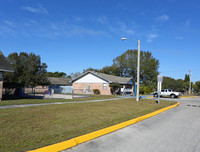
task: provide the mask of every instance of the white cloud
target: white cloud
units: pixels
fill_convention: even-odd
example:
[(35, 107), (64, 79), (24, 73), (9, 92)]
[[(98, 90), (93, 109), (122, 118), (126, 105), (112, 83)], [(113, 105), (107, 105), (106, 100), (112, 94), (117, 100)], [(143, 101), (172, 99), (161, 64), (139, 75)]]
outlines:
[(120, 31), (122, 34), (133, 35), (136, 33), (132, 30), (132, 26), (128, 27), (130, 26), (127, 26), (127, 24), (123, 22), (119, 21), (121, 22), (119, 22), (116, 24), (120, 27), (118, 29), (114, 29), (116, 30), (114, 31), (118, 33)]
[(164, 22), (169, 20), (169, 17), (166, 15), (162, 15), (158, 17), (155, 19), (158, 21)]
[(1, 26), (0, 24), (0, 35), (6, 37), (10, 36), (15, 37), (16, 35), (16, 31), (14, 30), (10, 27), (6, 26)]
[(21, 7), (22, 9), (33, 13), (42, 14), (48, 14), (48, 12), (46, 8), (45, 8), (41, 5), (40, 5), (36, 8), (37, 7), (25, 6)]
[(3, 20), (4, 23), (8, 26), (12, 28), (16, 27), (14, 26), (16, 25), (12, 22), (8, 20)]
[(100, 23), (101, 24), (107, 24), (108, 22), (107, 18), (105, 16), (101, 16), (101, 17), (96, 18), (96, 21)]
[(154, 39), (158, 37), (160, 35), (156, 34), (150, 34), (148, 35), (147, 36), (147, 42), (152, 42), (153, 40)]

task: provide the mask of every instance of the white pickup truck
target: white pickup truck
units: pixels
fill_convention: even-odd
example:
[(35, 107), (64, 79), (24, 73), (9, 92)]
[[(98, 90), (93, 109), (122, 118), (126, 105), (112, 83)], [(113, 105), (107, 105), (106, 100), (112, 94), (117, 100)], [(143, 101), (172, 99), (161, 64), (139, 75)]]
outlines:
[[(173, 90), (169, 89), (162, 89), (161, 92), (160, 96), (165, 97), (177, 98), (177, 97), (181, 96), (181, 93), (179, 92), (174, 92)], [(158, 97), (158, 92), (157, 91), (153, 93), (154, 97)]]

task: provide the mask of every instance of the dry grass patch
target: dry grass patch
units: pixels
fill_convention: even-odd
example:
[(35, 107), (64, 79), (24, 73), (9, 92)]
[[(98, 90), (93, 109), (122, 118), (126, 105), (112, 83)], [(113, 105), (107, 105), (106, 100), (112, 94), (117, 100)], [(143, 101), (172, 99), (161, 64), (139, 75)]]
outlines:
[(132, 119), (168, 106), (175, 104), (175, 102), (169, 101), (164, 101), (159, 105), (154, 102), (156, 101), (148, 100), (143, 100), (139, 102), (136, 102), (135, 99), (123, 99), (121, 100), (92, 103), (82, 103), (74, 104), (54, 105), (34, 107), (20, 108), (8, 109), (4, 109), (0, 110), (0, 151), (13, 152), (13, 151), (18, 152), (34, 149), (66, 140), (75, 137), (94, 131), (116, 124), (122, 122)]

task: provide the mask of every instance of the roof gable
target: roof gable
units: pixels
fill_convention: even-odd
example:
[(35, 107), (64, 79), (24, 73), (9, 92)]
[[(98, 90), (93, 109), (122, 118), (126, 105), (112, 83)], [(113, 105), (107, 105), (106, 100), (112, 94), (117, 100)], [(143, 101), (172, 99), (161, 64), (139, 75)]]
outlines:
[(91, 73), (88, 73), (86, 74), (80, 78), (73, 82), (76, 83), (109, 83), (107, 81), (99, 77), (98, 76)]
[(5, 57), (1, 51), (0, 52), (0, 71), (13, 72), (13, 70), (10, 64)]
[(90, 74), (94, 75), (99, 78), (109, 83), (113, 83), (124, 84), (133, 84), (133, 83), (131, 78), (127, 78), (116, 76), (106, 74), (102, 73), (95, 72), (91, 71), (87, 71), (89, 72), (86, 72), (80, 76), (72, 80), (72, 82), (75, 82), (79, 80), (77, 79), (79, 79), (90, 73)]

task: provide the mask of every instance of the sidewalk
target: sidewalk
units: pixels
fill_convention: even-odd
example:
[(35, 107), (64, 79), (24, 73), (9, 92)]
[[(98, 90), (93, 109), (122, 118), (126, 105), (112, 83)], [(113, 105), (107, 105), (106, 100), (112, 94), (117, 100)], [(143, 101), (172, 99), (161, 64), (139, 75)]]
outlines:
[(97, 102), (107, 101), (114, 100), (118, 100), (123, 98), (113, 98), (111, 99), (105, 99), (97, 100), (83, 101), (77, 101), (63, 102), (48, 103), (33, 104), (29, 104), (17, 105), (12, 105), (0, 106), (0, 110), (1, 109), (16, 108), (25, 107), (40, 106), (45, 105), (52, 105), (61, 104), (76, 103), (82, 103)]

